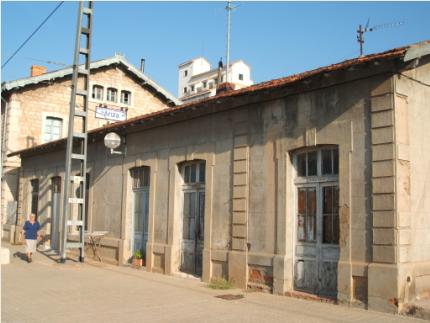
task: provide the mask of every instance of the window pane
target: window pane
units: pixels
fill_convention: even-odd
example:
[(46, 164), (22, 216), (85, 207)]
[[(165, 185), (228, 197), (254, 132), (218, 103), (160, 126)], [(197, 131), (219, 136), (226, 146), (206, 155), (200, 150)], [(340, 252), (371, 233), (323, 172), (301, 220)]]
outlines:
[(315, 188), (310, 188), (312, 189), (308, 189), (307, 196), (307, 202), (306, 200), (307, 208), (307, 212), (305, 212), (309, 215), (315, 215), (316, 213), (316, 192)]
[(339, 170), (338, 167), (339, 169), (339, 158), (338, 149), (334, 149), (333, 152), (333, 172), (334, 174), (338, 174)]
[(305, 239), (305, 229), (304, 231), (305, 223), (305, 216), (301, 215), (298, 215), (297, 220), (298, 218), (297, 229), (297, 237), (299, 241), (304, 241)]
[(339, 217), (337, 216), (333, 216), (333, 243), (338, 244), (339, 242)]
[(189, 166), (185, 166), (184, 175), (184, 181), (185, 183), (189, 183), (190, 181), (190, 166), (188, 165)]
[(143, 210), (143, 217), (144, 223), (143, 227), (144, 233), (148, 234), (148, 221), (149, 203), (149, 193), (147, 190), (143, 192), (144, 205)]
[(337, 187), (333, 187), (333, 214), (338, 214), (339, 206), (339, 188)]
[(199, 166), (200, 170), (199, 168), (199, 181), (200, 183), (204, 183), (205, 181), (205, 163), (203, 162), (204, 163), (200, 163)]
[(298, 213), (303, 215), (304, 214), (306, 213), (306, 189), (299, 189), (298, 192)]
[(309, 241), (315, 241), (315, 236), (316, 232), (315, 227), (315, 216), (307, 216), (306, 219), (306, 240)]
[(149, 168), (144, 168), (143, 171), (144, 172), (143, 177), (144, 175), (143, 180), (143, 185), (146, 187), (148, 187), (150, 182)]
[(189, 216), (191, 211), (190, 208), (190, 204), (191, 194), (189, 193), (185, 193), (184, 196), (184, 205), (183, 210), (184, 208), (183, 221), (183, 239), (189, 239), (189, 234), (190, 236), (189, 229), (189, 224), (190, 226), (189, 220)]
[(324, 187), (323, 190), (323, 213), (326, 214), (332, 214), (333, 212), (333, 187)]
[(196, 181), (196, 164), (194, 164), (189, 167), (191, 168), (190, 181), (191, 183), (195, 183)]
[(313, 152), (309, 152), (308, 155), (308, 171), (307, 176), (316, 176), (317, 174), (317, 152), (315, 151)]
[(332, 243), (334, 240), (332, 228), (333, 224), (332, 222), (333, 218), (331, 215), (327, 215), (329, 216), (323, 216), (323, 243)]
[(204, 192), (200, 192), (199, 195), (199, 218), (198, 216), (199, 222), (199, 230), (198, 235), (200, 240), (204, 240), (204, 217), (205, 199), (205, 194)]
[(302, 153), (297, 155), (297, 170), (298, 176), (306, 176), (306, 153)]
[(332, 150), (328, 150), (324, 149), (326, 150), (322, 150), (322, 174), (324, 175), (328, 175), (332, 174)]
[(61, 191), (61, 177), (57, 176), (59, 177), (53, 177), (52, 180), (52, 189), (53, 193), (60, 193)]
[(146, 166), (141, 166), (143, 167), (136, 167), (130, 170), (131, 174), (131, 176), (133, 179), (133, 189), (138, 189), (144, 187), (148, 187), (149, 185), (149, 172), (150, 168)]

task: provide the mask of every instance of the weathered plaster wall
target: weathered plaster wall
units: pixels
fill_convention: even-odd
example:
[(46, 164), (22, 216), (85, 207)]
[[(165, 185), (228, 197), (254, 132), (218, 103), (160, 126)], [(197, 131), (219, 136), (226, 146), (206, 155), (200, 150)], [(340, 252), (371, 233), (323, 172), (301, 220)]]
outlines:
[[(409, 207), (398, 215), (402, 227), (399, 236), (399, 241), (405, 245), (399, 252), (399, 262), (404, 263), (411, 263), (403, 268), (404, 275), (400, 277), (400, 287), (404, 290), (403, 297), (405, 302), (410, 301), (414, 296), (423, 297), (428, 297), (430, 290), (430, 158), (430, 150), (428, 126), (430, 122), (430, 70), (429, 59), (422, 58), (419, 66), (396, 77), (396, 107), (402, 110), (400, 116), (399, 129), (397, 129), (398, 145), (398, 154), (402, 153), (402, 161), (398, 168), (401, 173), (397, 183), (398, 193), (403, 196), (402, 200)], [(411, 283), (406, 282), (407, 276), (411, 277)]]
[[(125, 262), (131, 255), (129, 239), (131, 231), (131, 180), (128, 169), (137, 166), (151, 166), (149, 237), (147, 247), (147, 265), (149, 270), (172, 273), (178, 270), (180, 255), (181, 219), (181, 180), (177, 165), (185, 160), (201, 159), (206, 161), (205, 240), (203, 254), (203, 280), (207, 281), (213, 276), (227, 276), (234, 279), (238, 285), (245, 287), (249, 277), (264, 276), (266, 280), (255, 282), (281, 294), (293, 289), (295, 249), (295, 170), (291, 160), (295, 150), (320, 145), (339, 145), (339, 176), (340, 250), (337, 281), (338, 299), (345, 302), (366, 301), (368, 269), (374, 258), (374, 243), (372, 203), (372, 180), (371, 111), (373, 97), (380, 95), (380, 89), (390, 89), (391, 79), (387, 76), (375, 76), (265, 102), (250, 105), (230, 111), (221, 112), (127, 135), (127, 157), (109, 155), (101, 143), (90, 144), (91, 206), (90, 227), (94, 230), (108, 230), (109, 236), (105, 243), (117, 247), (118, 262)], [(63, 154), (48, 154), (25, 159), (23, 181), (27, 182), (35, 173), (34, 169), (46, 169), (42, 176), (52, 176), (54, 167), (63, 163)]]

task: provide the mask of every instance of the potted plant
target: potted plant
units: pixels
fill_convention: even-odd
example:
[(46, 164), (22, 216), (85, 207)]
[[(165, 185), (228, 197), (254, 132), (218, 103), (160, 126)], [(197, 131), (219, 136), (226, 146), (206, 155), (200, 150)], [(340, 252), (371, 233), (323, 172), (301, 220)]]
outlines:
[(132, 264), (135, 266), (139, 267), (144, 266), (144, 256), (141, 250), (139, 249), (134, 252), (132, 259)]

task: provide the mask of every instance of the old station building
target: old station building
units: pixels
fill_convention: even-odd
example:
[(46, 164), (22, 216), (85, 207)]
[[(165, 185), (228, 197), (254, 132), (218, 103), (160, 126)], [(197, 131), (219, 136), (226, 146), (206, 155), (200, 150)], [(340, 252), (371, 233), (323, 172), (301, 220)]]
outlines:
[[(88, 231), (105, 230), (110, 232), (103, 242), (103, 259), (120, 264), (126, 263), (136, 249), (141, 248), (146, 252), (147, 270), (165, 273), (188, 272), (208, 281), (214, 276), (232, 279), (237, 286), (264, 289), (280, 294), (301, 291), (334, 298), (340, 302), (361, 304), (371, 309), (396, 312), (406, 303), (425, 294), (430, 289), (430, 142), (428, 132), (430, 121), (430, 42), (417, 44), (358, 58), (299, 74), (216, 95), (206, 99), (139, 117), (90, 131), (89, 158)], [(23, 222), (31, 209), (37, 208), (43, 226), (61, 215), (52, 207), (56, 192), (61, 193), (64, 176), (65, 139), (12, 153), (22, 158), (22, 175), (20, 179), (19, 222)], [(126, 147), (121, 147), (122, 155), (112, 155), (103, 145), (103, 136), (112, 130), (126, 139)], [(36, 195), (32, 190), (34, 181), (41, 187)]]
[[(25, 78), (2, 83), (1, 92), (2, 97), (1, 108), (3, 138), (2, 143), (3, 173), (1, 188), (2, 192), (1, 207), (3, 230), (3, 239), (14, 241), (13, 230), (16, 223), (17, 187), (20, 169), (20, 161), (19, 157), (5, 158), (8, 153), (46, 143), (67, 136), (67, 127), (68, 121), (72, 79), (72, 68), (68, 67), (53, 71), (48, 71), (46, 67), (33, 65), (31, 69), (31, 75)], [(160, 110), (177, 105), (179, 101), (143, 73), (143, 66), (139, 69), (130, 64), (121, 54), (91, 63), (91, 72), (88, 123), (88, 129), (94, 129), (113, 122), (126, 120), (144, 114)]]

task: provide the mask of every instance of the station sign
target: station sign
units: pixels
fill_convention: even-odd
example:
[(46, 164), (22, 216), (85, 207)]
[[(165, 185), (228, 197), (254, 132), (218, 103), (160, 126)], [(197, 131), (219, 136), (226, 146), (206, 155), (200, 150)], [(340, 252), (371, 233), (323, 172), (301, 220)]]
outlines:
[(96, 107), (96, 118), (117, 121), (123, 121), (127, 119), (127, 111), (123, 110), (119, 110), (110, 108), (106, 107)]

